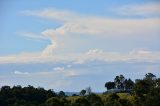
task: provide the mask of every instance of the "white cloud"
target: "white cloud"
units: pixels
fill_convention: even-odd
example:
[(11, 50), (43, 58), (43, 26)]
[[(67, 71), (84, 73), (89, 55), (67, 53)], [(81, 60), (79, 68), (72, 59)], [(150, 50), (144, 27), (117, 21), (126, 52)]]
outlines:
[(160, 60), (160, 51), (156, 52), (153, 52), (148, 50), (142, 49), (137, 49), (136, 51), (136, 49), (126, 54), (124, 53), (125, 54), (114, 52), (105, 52), (100, 50), (94, 49), (96, 50), (91, 50), (85, 54), (82, 55), (78, 57), (78, 58), (75, 62), (75, 64), (81, 64), (88, 61), (92, 61), (97, 60), (109, 62), (121, 62), (119, 61), (124, 62), (154, 62), (152, 63), (156, 62), (156, 63), (158, 62), (159, 64)]
[[(37, 54), (37, 55), (28, 54), (9, 56), (4, 57), (0, 57), (0, 64), (11, 63), (32, 63), (30, 62), (37, 63), (46, 62), (63, 63), (77, 63), (75, 64), (85, 63), (83, 62), (98, 60), (108, 62), (143, 62), (154, 62), (159, 63), (160, 61), (160, 51), (151, 51), (143, 49), (134, 49), (134, 50), (127, 53), (109, 52), (104, 51), (96, 49), (94, 50), (89, 50), (88, 52), (84, 53), (73, 54), (57, 55), (42, 56)], [(56, 70), (63, 69), (63, 67), (59, 67), (61, 68), (55, 68)]]
[(42, 59), (41, 54), (42, 53), (21, 53), (16, 55), (2, 56), (0, 58), (0, 62), (1, 64), (6, 63), (21, 63), (36, 62), (40, 62), (40, 59)]
[[(46, 33), (44, 35), (50, 36), (54, 37), (52, 36), (71, 34), (84, 34), (93, 35), (114, 36), (112, 35), (121, 36), (128, 36), (132, 35), (137, 36), (141, 36), (145, 34), (153, 32), (157, 32), (160, 26), (159, 23), (160, 23), (160, 19), (159, 18), (143, 19), (116, 19), (104, 17), (90, 16), (78, 15), (74, 13), (60, 10), (51, 9), (47, 9), (47, 13), (46, 10), (38, 11), (29, 11), (28, 10), (27, 15), (40, 16), (46, 18), (55, 19), (61, 21), (63, 25), (55, 29), (48, 29), (42, 33)], [(63, 17), (60, 15), (54, 13), (63, 13)]]
[(135, 16), (150, 17), (160, 17), (160, 3), (144, 3), (146, 4), (136, 5), (129, 5), (117, 8), (112, 9), (119, 14), (127, 16)]
[(65, 22), (69, 20), (76, 19), (76, 17), (73, 17), (75, 13), (74, 13), (70, 11), (63, 10), (59, 10), (54, 8), (55, 9), (51, 8), (46, 8), (48, 9), (44, 9), (43, 11), (33, 11), (27, 10), (29, 11), (23, 11), (22, 14), (34, 16), (36, 16), (49, 19), (54, 20)]
[(143, 48), (138, 48), (140, 49), (133, 49), (132, 52), (131, 50), (129, 54), (132, 55), (139, 54), (143, 54), (141, 55), (146, 54), (151, 54), (152, 52), (148, 50)]
[(27, 72), (23, 72), (15, 70), (14, 73), (14, 74), (19, 75), (29, 75), (29, 73)]
[(26, 37), (32, 39), (40, 40), (47, 39), (45, 36), (43, 36), (30, 32), (22, 32), (17, 34), (21, 35), (20, 36)]
[[(119, 61), (138, 61), (151, 62), (151, 61), (155, 62), (160, 61), (160, 52), (144, 51), (144, 50), (133, 52), (133, 51), (126, 54), (110, 52), (106, 52), (98, 49), (88, 51), (87, 53), (79, 53), (59, 54), (55, 52), (60, 48), (66, 49), (70, 46), (67, 46), (69, 41), (73, 42), (73, 40), (76, 42), (76, 41), (80, 40), (78, 39), (72, 39), (73, 36), (82, 35), (93, 35), (111, 37), (116, 37), (124, 38), (127, 36), (139, 36), (143, 36), (143, 38), (155, 36), (159, 36), (160, 20), (159, 18), (141, 19), (114, 19), (103, 17), (89, 16), (79, 15), (75, 13), (72, 12), (53, 9), (46, 9), (48, 10), (36, 11), (29, 11), (25, 12), (25, 14), (30, 15), (47, 18), (60, 21), (63, 25), (55, 29), (47, 29), (43, 31), (39, 34), (41, 36), (36, 36), (33, 34), (25, 35), (31, 38), (36, 38), (41, 39), (45, 38), (50, 40), (51, 44), (47, 45), (44, 49), (44, 50), (38, 53), (23, 53), (15, 55), (5, 56), (1, 56), (0, 59), (0, 64), (7, 63), (14, 63), (45, 62), (67, 62), (82, 63), (86, 61), (100, 60), (108, 62)], [(68, 41), (66, 40), (71, 39)], [(157, 33), (159, 34), (154, 34)]]
[(88, 55), (97, 54), (103, 53), (103, 51), (98, 49), (91, 49), (93, 50), (89, 50), (87, 53)]
[[(47, 29), (41, 32), (40, 35), (47, 38), (48, 39), (50, 39), (51, 43), (52, 44), (47, 45), (45, 49), (42, 52), (43, 57), (55, 55), (55, 52), (60, 48), (64, 50), (65, 49), (71, 46), (69, 42), (73, 42), (72, 37), (78, 35), (95, 35), (101, 37), (106, 37), (105, 40), (108, 37), (125, 38), (124, 39), (127, 37), (143, 37), (141, 38), (148, 37), (159, 36), (160, 19), (159, 18), (141, 19), (118, 19), (103, 17), (92, 16), (80, 15), (73, 12), (55, 9), (45, 9), (41, 11), (28, 11), (23, 14), (41, 17), (54, 20), (59, 21), (62, 25), (54, 29)], [(74, 39), (75, 42), (79, 40), (80, 39)]]
[(44, 56), (53, 55), (54, 51), (54, 50), (57, 46), (57, 45), (55, 41), (52, 41), (51, 44), (47, 45), (43, 51), (42, 52), (42, 56)]
[(74, 77), (79, 76), (83, 73), (79, 73), (74, 71), (69, 71), (66, 73), (66, 77)]
[(56, 70), (54, 71), (64, 71), (64, 67), (56, 67), (52, 69)]
[[(16, 79), (20, 78), (20, 80), (23, 76), (23, 80), (27, 80), (29, 82), (31, 81), (35, 86), (37, 82), (38, 83), (40, 82), (46, 86), (48, 87), (46, 88), (51, 88), (58, 89), (62, 87), (66, 87), (72, 84), (72, 82), (70, 78), (80, 76), (81, 74), (81, 73), (74, 70), (66, 70), (62, 67), (55, 67), (54, 69), (50, 71), (46, 71), (32, 72), (28, 73), (30, 72), (24, 72), (15, 70), (14, 72)], [(20, 81), (16, 82), (17, 83)], [(22, 85), (24, 85), (23, 83)], [(13, 75), (12, 76), (13, 78)]]
[(67, 68), (65, 71), (64, 67), (54, 67), (56, 68), (52, 68), (54, 69), (50, 71), (44, 71), (34, 72), (30, 73), (32, 72), (28, 73), (30, 72), (24, 72), (16, 70), (15, 69), (14, 74), (19, 75), (29, 75), (27, 77), (40, 76), (43, 77), (41, 76), (46, 77), (44, 76), (49, 77), (56, 77), (54, 78), (58, 77), (56, 78), (61, 77), (62, 78), (73, 77), (81, 75), (81, 73), (71, 70), (67, 70)]
[[(62, 24), (58, 28), (52, 29), (47, 29), (41, 32), (40, 34), (45, 37), (51, 40), (51, 44), (47, 45), (45, 49), (43, 50), (42, 54), (45, 56), (49, 55), (53, 55), (55, 53), (55, 49), (59, 48), (63, 46), (63, 49), (70, 46), (66, 46), (68, 45), (67, 39), (80, 34), (83, 35), (93, 35), (109, 37), (120, 37), (118, 38), (129, 36), (138, 36), (136, 37), (143, 36), (143, 37), (160, 36), (156, 33), (160, 33), (159, 30), (160, 24), (160, 20), (159, 18), (141, 19), (117, 19), (104, 17), (90, 16), (77, 14), (73, 12), (69, 11), (54, 9), (48, 8), (50, 9), (46, 9), (39, 11), (25, 11), (24, 14), (27, 15), (36, 16), (45, 18), (57, 21), (58, 21)], [(142, 8), (144, 7), (145, 8), (147, 6), (143, 5)], [(73, 40), (77, 40), (79, 39), (75, 39)]]

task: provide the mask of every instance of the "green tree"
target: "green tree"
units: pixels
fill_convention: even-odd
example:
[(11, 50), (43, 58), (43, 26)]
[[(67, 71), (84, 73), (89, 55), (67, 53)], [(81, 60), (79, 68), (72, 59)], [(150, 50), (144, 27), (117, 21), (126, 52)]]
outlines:
[(145, 80), (150, 84), (150, 88), (152, 88), (156, 87), (156, 76), (154, 74), (150, 73), (148, 73), (147, 75), (146, 73), (144, 80)]
[(127, 78), (124, 82), (124, 86), (126, 90), (129, 89), (133, 89), (134, 85), (134, 83), (129, 77), (128, 81)]
[(49, 99), (48, 99), (45, 104), (47, 106), (62, 106), (62, 104), (58, 98), (54, 97), (53, 97)]
[(106, 81), (105, 86), (107, 89), (108, 90), (116, 88), (115, 87), (115, 83), (113, 82), (107, 82)]
[(148, 80), (140, 80), (135, 84), (134, 89), (134, 91), (137, 96), (143, 96), (143, 94), (147, 94), (150, 90), (150, 86), (149, 82), (146, 81)]
[(87, 87), (86, 90), (86, 92), (89, 96), (92, 92), (92, 91), (91, 87)]
[(119, 78), (121, 83), (123, 83), (125, 79), (126, 78), (122, 75), (120, 75)]
[(114, 80), (115, 83), (117, 88), (119, 88), (120, 83), (120, 79), (119, 76), (116, 76)]
[(156, 80), (156, 88), (160, 88), (160, 78), (159, 78), (157, 79)]
[(131, 102), (127, 99), (120, 99), (118, 100), (121, 105), (124, 106), (132, 106)]
[(87, 96), (87, 100), (90, 102), (91, 106), (103, 106), (103, 103), (100, 97), (97, 95), (93, 93), (91, 93), (91, 94)]
[(121, 106), (121, 105), (118, 100), (119, 100), (120, 97), (115, 93), (111, 94), (110, 94), (106, 99), (104, 103), (104, 106)]
[(58, 95), (58, 97), (65, 97), (66, 96), (64, 92), (62, 91), (60, 91)]
[(146, 74), (144, 79), (155, 80), (156, 76), (155, 75), (151, 73), (148, 73)]
[(84, 98), (78, 98), (74, 103), (73, 102), (71, 106), (91, 106), (91, 105), (88, 100), (83, 97)]
[(81, 90), (80, 93), (80, 95), (84, 96), (86, 94), (86, 90)]
[(114, 100), (118, 100), (120, 97), (115, 93), (113, 93), (109, 95), (109, 100), (113, 101)]
[(122, 75), (118, 75), (120, 76), (116, 76), (114, 80), (115, 83), (117, 88), (120, 89), (124, 89), (124, 85), (125, 77)]
[(48, 91), (43, 88), (39, 87), (40, 88), (34, 88), (34, 87), (29, 85), (29, 86), (22, 88), (22, 87), (18, 85), (19, 86), (13, 86), (12, 88), (8, 86), (3, 86), (0, 91), (0, 106), (24, 106), (22, 105), (29, 106), (37, 106), (44, 103), (47, 99), (54, 96), (53, 92), (49, 90)]
[(70, 106), (70, 104), (71, 102), (65, 98), (64, 97), (60, 99), (60, 101), (62, 105), (63, 106)]
[(145, 103), (144, 105), (147, 106), (160, 106), (160, 99), (159, 101), (160, 97), (160, 88), (155, 88), (151, 90), (150, 91), (146, 96)]

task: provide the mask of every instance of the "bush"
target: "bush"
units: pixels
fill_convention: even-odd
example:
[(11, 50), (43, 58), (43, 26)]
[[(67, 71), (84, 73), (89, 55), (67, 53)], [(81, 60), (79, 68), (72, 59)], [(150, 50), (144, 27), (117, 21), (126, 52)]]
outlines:
[(87, 100), (89, 101), (92, 106), (102, 106), (103, 104), (102, 100), (101, 99), (98, 95), (91, 93), (93, 94), (91, 94), (87, 96)]
[(62, 103), (59, 101), (60, 100), (55, 97), (51, 97), (53, 98), (48, 99), (45, 104), (47, 106), (62, 106)]
[(73, 102), (71, 106), (91, 106), (91, 105), (88, 100), (83, 97), (84, 98), (78, 98), (74, 103)]

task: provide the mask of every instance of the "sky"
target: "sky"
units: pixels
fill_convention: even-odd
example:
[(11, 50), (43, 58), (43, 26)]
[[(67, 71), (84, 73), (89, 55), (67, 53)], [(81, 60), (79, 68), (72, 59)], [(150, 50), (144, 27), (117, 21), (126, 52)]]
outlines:
[(103, 92), (106, 90), (104, 86), (105, 82), (112, 81), (118, 75), (123, 74), (127, 78), (136, 79), (143, 78), (145, 74), (150, 72), (154, 74), (158, 77), (160, 77), (160, 20), (160, 0), (89, 0), (1, 0), (0, 3), (0, 75), (0, 86), (8, 85), (12, 86), (17, 85), (27, 86), (28, 85), (32, 85), (36, 87), (43, 87), (46, 89), (52, 89), (56, 91), (79, 91), (89, 86), (96, 92)]

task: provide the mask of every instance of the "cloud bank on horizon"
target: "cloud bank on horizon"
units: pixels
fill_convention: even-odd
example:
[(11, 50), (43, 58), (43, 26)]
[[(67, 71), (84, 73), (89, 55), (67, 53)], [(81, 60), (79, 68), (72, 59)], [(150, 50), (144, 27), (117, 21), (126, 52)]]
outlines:
[[(69, 90), (78, 90), (84, 87), (89, 86), (93, 87), (94, 90), (99, 90), (95, 85), (93, 76), (97, 79), (99, 79), (97, 83), (102, 87), (106, 80), (112, 79), (115, 74), (123, 73), (132, 77), (135, 78), (147, 72), (153, 72), (159, 76), (160, 62), (160, 51), (158, 39), (160, 39), (159, 32), (160, 34), (160, 3), (155, 0), (155, 2), (149, 2), (141, 4), (137, 4), (131, 3), (126, 5), (122, 4), (115, 7), (108, 7), (105, 15), (99, 15), (96, 11), (94, 15), (87, 12), (77, 12), (73, 9), (64, 9), (52, 7), (48, 7), (37, 9), (31, 9), (19, 10), (18, 14), (27, 19), (30, 18), (35, 18), (35, 20), (40, 20), (39, 25), (49, 22), (55, 26), (51, 27), (47, 27), (47, 25), (43, 28), (32, 30), (27, 29), (23, 30), (16, 29), (15, 32), (21, 32), (14, 34), (16, 35), (18, 43), (20, 39), (28, 39), (32, 40), (34, 46), (39, 40), (42, 44), (45, 40), (50, 42), (42, 46), (38, 45), (41, 49), (37, 51), (32, 47), (33, 51), (26, 52), (30, 46), (26, 46), (24, 51), (20, 51), (16, 54), (6, 53), (8, 55), (0, 55), (0, 69), (2, 69), (0, 79), (1, 79), (0, 86), (6, 84), (10, 85), (21, 84), (23, 85), (28, 84), (32, 84), (36, 86), (44, 86), (47, 88), (51, 88)], [(2, 43), (1, 48), (11, 49)], [(87, 84), (85, 85), (79, 83), (85, 79)], [(108, 74), (111, 73), (111, 76), (105, 75), (109, 77), (105, 79), (104, 73)], [(17, 45), (26, 45), (27, 42), (22, 42)], [(77, 88), (70, 88), (76, 83)], [(3, 36), (4, 39), (9, 39), (9, 36)], [(128, 69), (127, 73), (122, 69)], [(33, 27), (38, 26), (33, 23)], [(120, 68), (124, 71), (119, 71)]]

